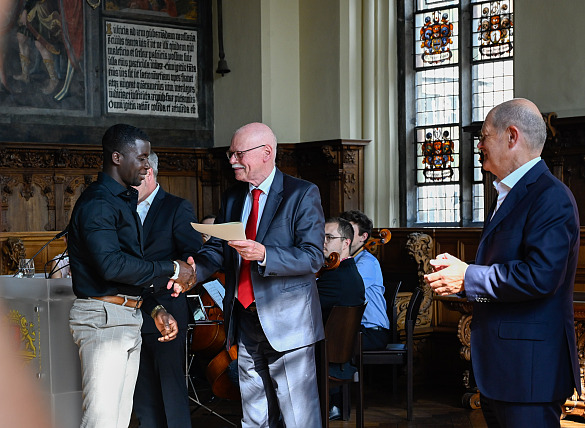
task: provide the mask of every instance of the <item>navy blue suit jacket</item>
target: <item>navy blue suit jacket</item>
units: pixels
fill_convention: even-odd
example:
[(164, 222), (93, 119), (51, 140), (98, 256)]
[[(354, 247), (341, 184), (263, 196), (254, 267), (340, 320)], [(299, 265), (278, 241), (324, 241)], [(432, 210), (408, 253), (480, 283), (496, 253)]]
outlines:
[(573, 387), (580, 391), (579, 372), (574, 325), (573, 302), (573, 289), (579, 249), (579, 218), (574, 198), (569, 189), (550, 173), (544, 161), (540, 161), (514, 186), (492, 219), (493, 207), (488, 215), (474, 264), (469, 266), (465, 275), (465, 293), (469, 301), (473, 301), (473, 318), (471, 326), (471, 350), (474, 373), (480, 392), (489, 398), (511, 402), (550, 402), (564, 399), (573, 393)]
[[(251, 276), (259, 320), (268, 341), (275, 350), (283, 352), (312, 344), (325, 337), (324, 333), (315, 274), (323, 265), (324, 219), (319, 191), (314, 184), (286, 175), (277, 169), (258, 227), (256, 241), (265, 246), (267, 264), (263, 267), (256, 262), (251, 262)], [(226, 276), (224, 310), (228, 347), (235, 342), (235, 324), (233, 310), (239, 274), (239, 257), (237, 252), (223, 241), (213, 237), (203, 245), (196, 257), (198, 282), (204, 280), (220, 268), (224, 268)], [(249, 184), (241, 181), (224, 193), (216, 223), (240, 221), (245, 198), (249, 188)]]
[[(194, 230), (190, 223), (198, 221), (191, 203), (184, 199), (165, 192), (161, 187), (158, 191), (148, 212), (143, 225), (144, 247), (144, 259), (149, 260), (187, 260), (188, 256), (195, 254), (201, 246), (202, 240), (200, 233)], [(173, 315), (181, 329), (185, 329), (189, 321), (186, 295), (182, 293), (176, 299), (170, 295), (172, 290), (167, 290), (168, 276), (156, 278), (153, 282), (154, 287), (147, 289), (143, 295), (145, 300), (142, 333), (159, 333), (150, 314), (151, 309), (158, 304), (162, 304), (169, 313)]]

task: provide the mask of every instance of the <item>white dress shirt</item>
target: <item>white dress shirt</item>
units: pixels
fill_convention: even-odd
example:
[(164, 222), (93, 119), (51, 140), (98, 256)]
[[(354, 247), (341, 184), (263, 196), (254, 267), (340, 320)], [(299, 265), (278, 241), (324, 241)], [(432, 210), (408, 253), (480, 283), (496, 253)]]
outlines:
[[(276, 168), (275, 166), (272, 171), (268, 177), (257, 187), (256, 187), (249, 183), (249, 190), (245, 199), (244, 206), (242, 212), (241, 221), (245, 226), (251, 211), (253, 200), (251, 191), (255, 188), (259, 188), (262, 192), (259, 199), (259, 205), (258, 218), (256, 227), (256, 231), (261, 219), (264, 209), (269, 191), (275, 176)], [(266, 264), (266, 253), (263, 261), (258, 264), (264, 267)]]
[(155, 189), (144, 201), (140, 202), (137, 206), (137, 211), (142, 223), (143, 224), (146, 217), (154, 199), (160, 187), (157, 183), (157, 185)]
[(540, 157), (536, 157), (515, 170), (503, 179), (501, 180), (496, 179), (493, 184), (498, 194), (497, 204), (492, 217), (499, 208), (505, 199), (507, 195), (511, 190), (517, 183), (532, 167), (542, 159)]

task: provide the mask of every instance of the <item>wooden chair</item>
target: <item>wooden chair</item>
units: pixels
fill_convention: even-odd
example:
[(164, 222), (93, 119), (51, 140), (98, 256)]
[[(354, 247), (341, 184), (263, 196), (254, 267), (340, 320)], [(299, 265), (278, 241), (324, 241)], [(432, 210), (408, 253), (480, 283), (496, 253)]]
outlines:
[[(387, 303), (387, 314), (390, 325), (390, 343), (399, 343), (398, 326), (398, 317), (397, 296), (400, 290), (403, 281), (398, 281), (394, 287), (386, 287), (384, 295)], [(398, 391), (398, 383), (395, 381), (398, 377), (398, 365), (392, 365), (392, 379), (393, 391), (392, 389), (393, 396), (396, 396)], [(363, 351), (364, 354), (372, 351)]]
[(398, 331), (397, 327), (398, 315), (398, 309), (396, 303), (398, 294), (402, 285), (402, 281), (398, 281), (393, 288), (386, 287), (385, 296), (386, 301), (387, 305), (387, 314), (390, 324), (391, 339), (391, 343), (398, 343)]
[[(362, 316), (367, 302), (362, 305), (350, 307), (333, 306), (325, 327), (325, 340), (321, 342), (321, 370), (320, 383), (323, 427), (329, 427), (329, 392), (330, 386), (340, 386), (357, 382), (358, 390), (356, 408), (356, 427), (362, 428), (364, 424), (363, 409), (363, 394), (361, 352), (361, 336), (360, 329)], [(328, 375), (329, 363), (342, 364), (349, 362), (352, 358), (357, 370), (352, 378), (347, 380), (334, 378)]]
[[(423, 292), (418, 286), (412, 294), (407, 310), (405, 322), (406, 343), (392, 343), (388, 345), (385, 350), (377, 351), (362, 351), (362, 364), (377, 364), (400, 365), (406, 365), (407, 377), (407, 420), (412, 421), (413, 405), (413, 362), (414, 342), (413, 338), (414, 328), (422, 300), (424, 296)], [(393, 377), (393, 384), (396, 385), (397, 379)]]

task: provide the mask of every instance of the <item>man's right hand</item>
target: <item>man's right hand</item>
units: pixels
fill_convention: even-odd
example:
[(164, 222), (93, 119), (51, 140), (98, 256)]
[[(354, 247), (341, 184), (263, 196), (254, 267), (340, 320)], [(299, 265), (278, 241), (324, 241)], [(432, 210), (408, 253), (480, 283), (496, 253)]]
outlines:
[(170, 279), (167, 285), (167, 289), (173, 288), (174, 291), (171, 295), (176, 298), (180, 293), (183, 293), (191, 289), (196, 283), (196, 276), (195, 265), (191, 256), (188, 260), (193, 264), (189, 264), (181, 260), (177, 260), (179, 267), (179, 273), (178, 277), (174, 280)]

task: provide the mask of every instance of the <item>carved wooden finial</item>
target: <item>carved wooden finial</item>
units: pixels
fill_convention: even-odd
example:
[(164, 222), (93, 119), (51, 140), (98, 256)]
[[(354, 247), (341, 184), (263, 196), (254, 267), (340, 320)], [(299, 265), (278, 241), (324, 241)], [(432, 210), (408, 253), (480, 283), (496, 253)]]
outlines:
[[(408, 239), (406, 245), (409, 254), (417, 261), (419, 278), (432, 271), (430, 261), (432, 257), (433, 243), (432, 238), (427, 234), (418, 232), (414, 232), (408, 235)], [(424, 283), (424, 279), (420, 284), (422, 289)]]
[(424, 296), (419, 312), (417, 322), (417, 326), (430, 326), (432, 315), (431, 307), (432, 305), (432, 289), (424, 282), (424, 275), (432, 271), (430, 261), (432, 257), (433, 245), (433, 241), (431, 237), (424, 233), (414, 232), (408, 235), (408, 239), (406, 245), (407, 252), (414, 258), (418, 266), (417, 271), (419, 283), (418, 285), (421, 290), (423, 290)]
[(11, 274), (17, 271), (19, 267), (19, 260), (26, 257), (26, 253), (25, 248), (23, 241), (19, 238), (13, 237), (9, 237), (5, 243), (2, 249), (5, 256), (6, 264), (3, 274)]

